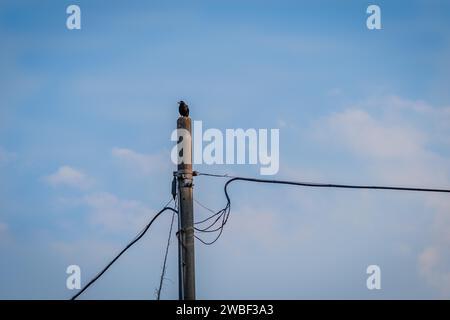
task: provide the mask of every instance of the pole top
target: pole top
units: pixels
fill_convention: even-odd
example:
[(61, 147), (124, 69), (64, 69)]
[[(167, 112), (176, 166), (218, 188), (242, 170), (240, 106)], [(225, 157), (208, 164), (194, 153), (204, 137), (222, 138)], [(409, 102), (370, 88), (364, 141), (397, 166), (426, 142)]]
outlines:
[(181, 116), (185, 117), (189, 117), (189, 108), (187, 104), (182, 100), (178, 102), (179, 106), (179, 112)]

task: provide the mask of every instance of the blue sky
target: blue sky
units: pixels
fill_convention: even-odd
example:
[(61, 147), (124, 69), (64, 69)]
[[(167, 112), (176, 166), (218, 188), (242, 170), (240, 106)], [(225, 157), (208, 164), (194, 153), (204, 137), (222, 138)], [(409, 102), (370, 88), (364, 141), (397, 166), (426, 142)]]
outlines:
[[(142, 225), (169, 199), (171, 176), (174, 166), (169, 162), (170, 138), (177, 116), (177, 101), (183, 99), (189, 103), (193, 120), (202, 120), (204, 128), (280, 128), (280, 169), (277, 178), (345, 183), (369, 183), (440, 187), (450, 187), (450, 2), (439, 1), (83, 1), (4, 1), (0, 2), (0, 298), (67, 299), (74, 293), (65, 287), (67, 265), (79, 264), (84, 284), (141, 229)], [(232, 186), (233, 213), (220, 241), (213, 247), (196, 246), (198, 297), (207, 299), (234, 298), (407, 298), (450, 298), (450, 200), (447, 196), (358, 191), (293, 189), (287, 187), (238, 184)], [(165, 215), (152, 228), (150, 234), (120, 260), (83, 298), (121, 298), (154, 299), (171, 215)], [(223, 181), (199, 176), (195, 186), (195, 198), (215, 209), (224, 206)], [(176, 244), (172, 242), (163, 299), (177, 299)], [(257, 176), (260, 168), (252, 165), (202, 166), (197, 170)], [(366, 268), (373, 263), (382, 267), (382, 290), (369, 291), (366, 287)], [(382, 31), (366, 29), (366, 7), (374, 3), (381, 7)], [(66, 29), (66, 7), (74, 3), (81, 7), (82, 30)], [(195, 215), (202, 217), (208, 214), (198, 206)]]

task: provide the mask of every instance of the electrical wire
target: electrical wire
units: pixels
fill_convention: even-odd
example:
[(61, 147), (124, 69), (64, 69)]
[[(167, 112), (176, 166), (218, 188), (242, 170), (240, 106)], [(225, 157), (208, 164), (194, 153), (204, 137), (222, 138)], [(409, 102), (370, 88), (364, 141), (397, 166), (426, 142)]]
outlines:
[[(389, 186), (367, 185), (332, 184), (328, 183), (323, 183), (305, 182), (268, 179), (250, 178), (235, 176), (231, 176), (227, 174), (215, 174), (196, 172), (196, 176), (206, 176), (224, 178), (231, 178), (224, 184), (224, 191), (227, 201), (226, 206), (209, 217), (197, 223), (197, 224), (201, 224), (215, 218), (214, 222), (203, 228), (195, 227), (195, 231), (203, 233), (208, 232), (218, 232), (218, 234), (214, 240), (209, 242), (204, 240), (199, 237), (195, 236), (198, 240), (207, 245), (210, 245), (216, 242), (220, 237), (222, 235), (223, 229), (228, 220), (231, 209), (231, 200), (228, 193), (228, 186), (235, 181), (243, 181), (260, 183), (277, 184), (300, 186), (304, 187), (323, 188), (333, 188), (356, 189), (388, 190), (401, 191), (424, 192), (446, 193), (450, 193), (450, 189), (429, 188)], [(222, 220), (216, 228), (212, 229), (219, 221), (221, 218)]]
[(202, 176), (221, 177), (225, 178), (230, 177), (232, 178), (226, 182), (225, 187), (226, 192), (227, 185), (234, 181), (246, 181), (264, 183), (281, 184), (302, 186), (311, 187), (339, 188), (362, 189), (394, 190), (401, 191), (431, 192), (446, 193), (450, 193), (450, 189), (436, 188), (410, 187), (389, 186), (367, 185), (359, 185), (337, 184), (321, 183), (280, 180), (268, 179), (252, 178), (236, 176), (231, 176), (227, 174), (221, 174), (223, 175), (215, 174), (204, 173), (196, 172), (197, 176)]
[[(207, 233), (218, 232), (218, 233), (212, 241), (208, 241), (204, 240), (198, 236), (194, 235), (196, 239), (197, 239), (201, 242), (206, 245), (211, 245), (215, 243), (220, 237), (222, 235), (223, 229), (228, 219), (228, 218), (230, 211), (230, 205), (231, 204), (227, 203), (226, 207), (220, 210), (216, 213), (211, 216), (210, 218), (217, 216), (217, 217), (213, 223), (212, 223), (208, 226), (202, 229), (197, 227), (193, 227), (196, 232)], [(216, 229), (210, 229), (218, 223), (221, 218), (223, 220), (220, 222), (220, 226), (215, 228)], [(206, 219), (202, 221), (205, 221), (209, 219)]]
[(200, 225), (216, 217), (216, 219), (206, 227), (200, 227), (194, 226), (194, 229), (199, 232), (214, 232), (218, 231), (221, 227), (217, 227), (213, 229), (212, 228), (218, 223), (221, 218), (222, 220), (222, 224), (224, 223), (224, 219), (226, 219), (227, 215), (227, 211), (228, 207), (223, 208), (225, 209), (220, 210), (209, 217), (203, 220), (196, 223), (194, 224), (196, 225)]
[(144, 228), (124, 249), (107, 264), (105, 268), (101, 271), (91, 280), (76, 294), (70, 300), (74, 300), (78, 297), (94, 283), (118, 260), (123, 253), (124, 253), (132, 246), (143, 237), (155, 220), (164, 212), (168, 210), (178, 214), (178, 211), (173, 208), (167, 206), (174, 200), (170, 200), (151, 220)]
[[(194, 202), (195, 202), (200, 206), (206, 210), (214, 214), (200, 221), (195, 222), (194, 225), (200, 225), (212, 219), (221, 213), (220, 211), (218, 212), (216, 212), (205, 205), (201, 203), (201, 202), (194, 198)], [(207, 230), (209, 229), (217, 223), (221, 216), (218, 216), (215, 221), (207, 227), (200, 228), (194, 227), (194, 229), (200, 232), (213, 232), (218, 230)]]
[(301, 182), (289, 181), (277, 180), (259, 179), (253, 178), (235, 177), (227, 181), (225, 188), (226, 189), (227, 185), (234, 181), (246, 181), (264, 183), (266, 183), (292, 185), (311, 187), (334, 188), (359, 189), (389, 190), (402, 191), (425, 192), (450, 193), (450, 189), (445, 189), (414, 187), (406, 187), (388, 186), (366, 185), (358, 185), (336, 184), (321, 183), (305, 182)]
[(223, 231), (223, 224), (220, 229), (218, 230), (220, 230), (216, 237), (215, 236), (214, 240), (210, 241), (203, 240), (203, 239), (196, 235), (194, 235), (196, 239), (203, 243), (205, 245), (211, 245), (215, 243), (220, 237)]
[[(147, 225), (145, 225), (139, 232), (135, 237), (133, 240), (139, 237), (142, 233), (147, 227)], [(168, 206), (172, 201), (173, 201), (175, 200), (171, 197), (168, 201), (164, 206), (163, 208)]]
[(194, 197), (194, 202), (195, 202), (200, 206), (206, 210), (212, 213), (214, 213), (216, 212), (205, 205), (203, 204), (195, 198)]
[[(165, 276), (167, 261), (168, 253), (169, 251), (170, 241), (172, 233), (175, 215), (175, 212), (173, 212), (169, 231), (167, 242), (162, 270), (161, 276), (160, 279), (159, 287), (157, 291), (157, 300), (160, 300), (161, 293)], [(175, 206), (175, 210), (177, 210), (177, 199), (175, 196), (174, 202)]]
[[(215, 174), (194, 172), (198, 176), (206, 176), (224, 178), (231, 178), (224, 184), (224, 191), (227, 203), (224, 208), (216, 212), (200, 203), (199, 201), (194, 199), (196, 203), (213, 214), (207, 218), (195, 223), (195, 225), (201, 225), (215, 218), (214, 221), (205, 227), (194, 227), (196, 232), (207, 233), (211, 233), (218, 232), (215, 238), (211, 241), (207, 241), (195, 235), (193, 236), (206, 245), (212, 245), (219, 239), (223, 232), (223, 229), (227, 222), (231, 211), (231, 200), (228, 191), (228, 186), (235, 181), (243, 181), (261, 183), (289, 185), (318, 188), (333, 188), (356, 189), (387, 190), (401, 191), (424, 192), (450, 193), (450, 189), (414, 187), (385, 186), (371, 185), (359, 185), (337, 184), (308, 182), (281, 180), (252, 178), (233, 176), (226, 174)], [(167, 206), (177, 198), (174, 197), (164, 206), (138, 234), (134, 239), (91, 280), (75, 295), (70, 300), (74, 300), (78, 297), (101, 277), (127, 250), (143, 237), (155, 220), (164, 212), (168, 210), (173, 212), (167, 243), (159, 286), (157, 293), (157, 299), (160, 299), (161, 292), (166, 269), (170, 240), (175, 216), (178, 212), (176, 203), (174, 208)], [(212, 228), (217, 225), (218, 227)]]
[(227, 174), (217, 174), (207, 173), (203, 173), (195, 171), (195, 174), (198, 176), (202, 175), (203, 176), (217, 177), (226, 178), (234, 178), (238, 176), (234, 176)]

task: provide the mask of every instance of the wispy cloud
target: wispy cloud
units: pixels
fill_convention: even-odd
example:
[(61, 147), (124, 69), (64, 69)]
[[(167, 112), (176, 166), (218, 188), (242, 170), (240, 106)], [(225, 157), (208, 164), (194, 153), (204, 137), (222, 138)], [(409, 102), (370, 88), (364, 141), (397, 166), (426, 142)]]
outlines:
[[(446, 256), (448, 256), (448, 247), (444, 249), (440, 247), (432, 246), (424, 249), (418, 257), (418, 261), (419, 271), (422, 277), (426, 280), (428, 284), (435, 288), (439, 290), (442, 298), (450, 298), (450, 271), (448, 267), (448, 262)], [(443, 249), (446, 251), (441, 250)]]
[(422, 150), (422, 146), (425, 138), (423, 133), (411, 128), (399, 126), (395, 124), (388, 125), (383, 121), (376, 119), (365, 110), (357, 109), (349, 109), (342, 112), (334, 114), (328, 117), (324, 127), (328, 130), (324, 133), (328, 138), (333, 137), (333, 142), (340, 144), (349, 149), (356, 154), (366, 156), (384, 159), (418, 155)]
[[(450, 160), (439, 152), (439, 144), (444, 144), (449, 134), (450, 127), (440, 121), (448, 118), (448, 107), (438, 108), (422, 101), (412, 101), (396, 96), (391, 96), (386, 98), (369, 101), (326, 117), (317, 125), (319, 140), (325, 145), (344, 148), (353, 156), (362, 157), (367, 164), (366, 170), (370, 171), (383, 182), (395, 184), (422, 185), (433, 187), (448, 187), (450, 183)], [(422, 250), (417, 257), (419, 273), (429, 285), (436, 288), (446, 297), (450, 296), (450, 261), (448, 254), (450, 247), (450, 203), (447, 197), (436, 195), (423, 195), (423, 203), (433, 215), (430, 235)], [(420, 124), (415, 121), (418, 116)], [(440, 128), (435, 127), (440, 122)]]
[(434, 195), (427, 198), (427, 203), (435, 212), (430, 230), (432, 234), (432, 238), (425, 248), (421, 252), (418, 257), (418, 266), (420, 275), (426, 280), (429, 285), (437, 289), (440, 293), (441, 297), (446, 298), (450, 298), (450, 254), (449, 256), (450, 248), (450, 201), (445, 197), (441, 195)]
[(147, 219), (155, 212), (138, 201), (121, 199), (111, 193), (103, 192), (94, 194), (87, 195), (83, 198), (83, 202), (89, 207), (91, 211), (89, 216), (89, 220), (92, 225), (100, 227), (107, 231), (112, 232), (122, 231), (126, 230), (135, 231), (142, 227)]
[[(70, 207), (86, 206), (88, 209), (87, 221), (91, 226), (96, 227), (108, 232), (135, 231), (140, 228), (155, 211), (138, 201), (125, 199), (104, 190), (95, 189), (94, 179), (78, 169), (65, 165), (59, 168), (56, 172), (45, 177), (44, 178), (47, 183), (53, 186), (66, 186), (81, 190), (83, 193), (75, 197), (65, 198), (59, 198), (58, 204), (63, 206)], [(151, 156), (143, 155), (128, 149), (113, 148), (113, 155), (132, 167), (139, 174), (153, 173), (155, 170), (160, 171), (163, 165), (160, 161), (158, 156)]]
[(87, 189), (93, 185), (93, 179), (91, 178), (81, 171), (69, 166), (65, 165), (59, 168), (56, 172), (45, 177), (45, 179), (50, 185), (55, 186), (67, 186), (76, 188), (81, 189)]
[[(323, 118), (315, 127), (315, 135), (321, 144), (334, 148), (338, 148), (350, 152), (349, 156), (357, 156), (366, 162), (367, 168), (370, 167), (379, 178), (385, 182), (440, 185), (448, 183), (450, 176), (449, 166), (450, 161), (438, 151), (445, 147), (450, 127), (442, 126), (436, 127), (436, 118), (441, 119), (447, 115), (447, 109), (434, 107), (422, 101), (412, 101), (395, 96), (368, 100)], [(416, 120), (420, 118), (420, 124)]]

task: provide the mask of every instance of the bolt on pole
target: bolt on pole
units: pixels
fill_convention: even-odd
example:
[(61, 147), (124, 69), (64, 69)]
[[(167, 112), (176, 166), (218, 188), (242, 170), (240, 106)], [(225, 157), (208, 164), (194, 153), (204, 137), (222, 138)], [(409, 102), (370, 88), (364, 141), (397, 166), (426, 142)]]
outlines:
[(177, 178), (178, 185), (179, 205), (179, 229), (178, 233), (179, 241), (179, 296), (180, 300), (195, 300), (195, 264), (194, 241), (194, 227), (193, 204), (193, 182), (192, 157), (191, 118), (185, 112), (183, 116), (180, 111), (180, 116), (177, 121), (178, 147), (178, 156), (180, 160), (178, 166), (178, 170), (175, 174)]

